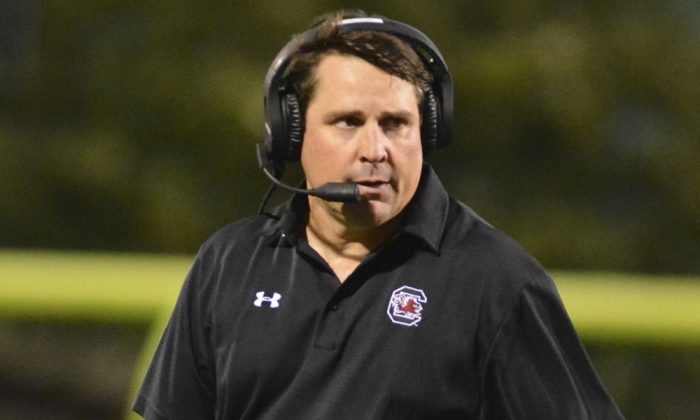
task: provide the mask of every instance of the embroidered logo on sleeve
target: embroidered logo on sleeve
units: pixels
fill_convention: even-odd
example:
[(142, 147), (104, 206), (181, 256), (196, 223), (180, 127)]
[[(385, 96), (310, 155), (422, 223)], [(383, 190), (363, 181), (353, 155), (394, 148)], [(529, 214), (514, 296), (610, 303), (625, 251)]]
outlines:
[(278, 308), (280, 305), (279, 301), (282, 297), (280, 294), (275, 292), (272, 297), (266, 296), (264, 291), (260, 291), (255, 294), (257, 298), (254, 302), (255, 307), (262, 307), (263, 303), (268, 303), (271, 308)]
[(387, 313), (390, 319), (393, 323), (408, 326), (417, 326), (422, 317), (423, 304), (427, 303), (427, 298), (425, 294), (422, 290), (407, 286), (403, 286), (393, 292), (388, 306)]

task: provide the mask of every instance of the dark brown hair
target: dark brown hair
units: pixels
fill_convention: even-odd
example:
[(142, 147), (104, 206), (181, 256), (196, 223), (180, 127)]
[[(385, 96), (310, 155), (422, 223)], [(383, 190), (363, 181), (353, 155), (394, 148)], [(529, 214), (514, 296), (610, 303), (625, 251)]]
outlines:
[(340, 33), (338, 23), (344, 19), (367, 16), (364, 12), (341, 10), (324, 15), (317, 19), (314, 27), (319, 27), (315, 38), (301, 45), (293, 55), (292, 59), (285, 73), (285, 77), (291, 84), (299, 99), (301, 110), (305, 111), (314, 94), (316, 83), (315, 73), (319, 63), (326, 56), (334, 53), (356, 56), (392, 75), (412, 83), (417, 89), (419, 104), (422, 100), (423, 94), (431, 85), (432, 77), (415, 51), (403, 41), (397, 37), (386, 33), (369, 31)]

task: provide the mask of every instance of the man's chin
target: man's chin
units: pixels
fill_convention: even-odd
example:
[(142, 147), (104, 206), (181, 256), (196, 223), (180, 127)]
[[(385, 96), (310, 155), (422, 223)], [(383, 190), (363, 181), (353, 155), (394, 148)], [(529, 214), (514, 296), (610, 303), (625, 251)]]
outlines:
[(371, 228), (381, 226), (393, 218), (393, 214), (389, 210), (387, 204), (376, 200), (371, 200), (367, 201), (362, 201), (358, 203), (348, 203), (343, 205), (342, 211), (347, 221), (348, 225), (358, 228)]

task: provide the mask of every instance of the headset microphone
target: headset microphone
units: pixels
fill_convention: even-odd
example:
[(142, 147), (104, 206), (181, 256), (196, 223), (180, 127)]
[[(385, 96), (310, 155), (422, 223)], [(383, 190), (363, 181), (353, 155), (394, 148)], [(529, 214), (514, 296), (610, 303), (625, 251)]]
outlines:
[[(358, 185), (354, 183), (343, 183), (331, 182), (310, 190), (293, 187), (280, 181), (274, 174), (279, 171), (274, 169), (266, 154), (262, 149), (264, 145), (258, 144), (256, 150), (259, 167), (274, 184), (280, 187), (293, 192), (317, 197), (327, 201), (348, 203), (359, 202), (360, 198)], [(264, 208), (264, 204), (260, 208)]]

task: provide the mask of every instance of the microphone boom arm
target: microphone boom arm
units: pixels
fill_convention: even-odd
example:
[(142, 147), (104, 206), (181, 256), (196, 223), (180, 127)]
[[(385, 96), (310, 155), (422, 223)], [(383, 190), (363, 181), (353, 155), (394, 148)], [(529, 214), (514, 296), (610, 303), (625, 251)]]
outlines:
[(359, 188), (357, 184), (353, 183), (344, 183), (332, 182), (324, 184), (317, 188), (308, 190), (291, 186), (282, 182), (270, 172), (271, 163), (265, 153), (262, 149), (263, 145), (257, 144), (257, 158), (259, 166), (263, 173), (276, 185), (284, 189), (297, 193), (314, 196), (322, 199), (326, 201), (349, 203), (359, 202), (361, 199), (359, 193)]

